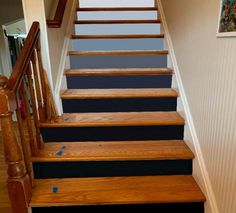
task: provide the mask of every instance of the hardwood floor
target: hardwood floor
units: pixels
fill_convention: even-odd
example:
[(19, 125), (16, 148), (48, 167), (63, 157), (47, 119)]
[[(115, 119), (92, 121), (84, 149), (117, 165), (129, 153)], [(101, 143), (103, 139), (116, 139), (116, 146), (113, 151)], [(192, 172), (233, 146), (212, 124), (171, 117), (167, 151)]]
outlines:
[(6, 174), (6, 166), (4, 161), (3, 152), (3, 147), (1, 137), (0, 138), (0, 213), (11, 213), (11, 211), (8, 197), (7, 193), (6, 182), (7, 175)]

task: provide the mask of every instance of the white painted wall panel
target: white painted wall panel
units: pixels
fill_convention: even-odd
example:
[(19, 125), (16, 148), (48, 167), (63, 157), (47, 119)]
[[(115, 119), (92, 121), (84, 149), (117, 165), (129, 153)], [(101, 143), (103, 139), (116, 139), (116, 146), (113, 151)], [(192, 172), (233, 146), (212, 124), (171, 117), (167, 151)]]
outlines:
[[(236, 213), (236, 204), (235, 200), (236, 194), (236, 98), (236, 37), (228, 38), (217, 38), (216, 35), (220, 1), (214, 0), (162, 0), (164, 10), (171, 36), (181, 76), (193, 119), (200, 145), (214, 193), (219, 211), (219, 213)], [(196, 166), (194, 172), (197, 177), (200, 172)], [(206, 207), (206, 213), (211, 212), (210, 208)]]

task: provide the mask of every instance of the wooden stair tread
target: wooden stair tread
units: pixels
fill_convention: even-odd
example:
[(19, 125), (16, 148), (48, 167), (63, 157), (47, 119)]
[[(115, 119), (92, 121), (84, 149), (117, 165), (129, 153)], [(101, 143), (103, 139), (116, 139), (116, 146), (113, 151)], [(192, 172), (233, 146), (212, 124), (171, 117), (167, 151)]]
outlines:
[[(96, 205), (135, 204), (173, 203), (204, 202), (205, 198), (203, 194), (192, 176), (184, 176), (181, 175), (177, 176), (164, 176), (118, 177), (90, 178), (82, 178), (54, 179), (34, 180), (34, 184), (32, 196), (30, 203), (30, 207), (65, 206)], [(55, 187), (59, 188), (57, 193), (53, 193), (53, 188)]]
[(140, 68), (135, 68), (133, 69), (85, 69), (71, 70), (67, 70), (65, 71), (65, 75), (72, 76), (82, 76), (86, 75), (103, 76), (125, 75), (172, 75), (173, 73), (174, 72), (170, 69), (166, 68)]
[(102, 127), (109, 126), (155, 126), (164, 125), (162, 126), (169, 125), (184, 125), (185, 121), (177, 112), (117, 112), (113, 113), (73, 113), (63, 114), (60, 118), (59, 116), (58, 122), (49, 122), (41, 123), (41, 127), (93, 127), (98, 126)]
[(157, 7), (84, 7), (80, 8), (82, 7), (77, 7), (77, 11), (93, 12), (96, 11), (156, 11), (157, 9)]
[(164, 38), (164, 34), (126, 34), (122, 35), (116, 34), (118, 35), (72, 35), (71, 38), (74, 39), (136, 39), (153, 38)]
[(68, 55), (73, 56), (96, 56), (113, 55), (166, 55), (168, 54), (168, 50), (139, 50), (125, 51), (122, 50), (118, 51), (70, 51), (69, 50)]
[(74, 24), (158, 24), (162, 22), (158, 19), (154, 19), (156, 20), (76, 20), (75, 19)]
[[(194, 157), (192, 152), (185, 143), (184, 141), (178, 140), (165, 140), (161, 141), (130, 141), (90, 142), (71, 142), (49, 143), (44, 145), (43, 149), (39, 150), (37, 156), (32, 158), (32, 162), (60, 162), (71, 161), (69, 162), (78, 161), (123, 161), (130, 160), (128, 161), (139, 160), (160, 160), (193, 159)], [(58, 153), (62, 148), (63, 146), (63, 151), (59, 156)]]
[(175, 90), (171, 89), (147, 88), (149, 89), (144, 88), (146, 89), (70, 89), (62, 91), (61, 96), (62, 99), (82, 99), (89, 98), (93, 99), (100, 98), (167, 98), (176, 97), (179, 95), (178, 94)]

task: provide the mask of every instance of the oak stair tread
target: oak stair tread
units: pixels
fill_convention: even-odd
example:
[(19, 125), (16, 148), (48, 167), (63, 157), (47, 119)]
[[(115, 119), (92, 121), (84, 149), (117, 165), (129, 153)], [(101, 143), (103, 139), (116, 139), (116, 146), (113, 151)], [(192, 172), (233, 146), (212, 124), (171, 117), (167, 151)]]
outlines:
[[(206, 200), (202, 192), (192, 176), (186, 175), (181, 175), (177, 176), (153, 176), (113, 177), (91, 178), (82, 178), (54, 179), (34, 180), (34, 184), (33, 191), (30, 203), (30, 207), (65, 206), (97, 205), (136, 204), (145, 204), (168, 203), (182, 203), (203, 202)], [(57, 193), (53, 193), (53, 188), (55, 187), (59, 188)]]
[(169, 53), (168, 50), (136, 50), (128, 51), (130, 50), (124, 51), (125, 50), (120, 50), (118, 51), (69, 51), (68, 54), (70, 56), (95, 56), (118, 55), (152, 55), (167, 55)]
[(70, 76), (83, 76), (87, 75), (100, 76), (105, 76), (124, 75), (172, 75), (173, 73), (174, 72), (170, 69), (166, 68), (132, 68), (128, 69), (127, 68), (123, 69), (75, 69), (67, 70), (65, 71), (65, 75)]
[(90, 24), (158, 24), (162, 22), (158, 19), (154, 19), (152, 20), (76, 20), (75, 19), (74, 24), (87, 24), (85, 25)]
[(194, 155), (183, 140), (162, 140), (158, 141), (154, 140), (152, 141), (130, 141), (88, 142), (63, 142), (55, 143), (57, 142), (46, 144), (44, 145), (43, 149), (39, 150), (38, 155), (30, 159), (34, 162), (60, 162), (89, 161), (120, 161), (149, 160), (160, 160), (193, 159)]
[(83, 11), (87, 12), (102, 11), (155, 11), (159, 9), (156, 7), (77, 7), (77, 9), (75, 10), (79, 11), (83, 12)]
[(43, 123), (41, 123), (41, 127), (97, 127), (120, 126), (157, 126), (164, 125), (162, 126), (175, 125), (184, 125), (185, 123), (184, 119), (176, 112), (174, 111), (172, 112), (123, 112), (101, 113), (66, 113), (58, 118), (58, 122), (52, 122), (48, 121)]
[(109, 35), (72, 35), (71, 38), (74, 39), (137, 39), (154, 38), (164, 38), (164, 34), (122, 34), (111, 34)]
[(101, 98), (174, 98), (178, 96), (178, 93), (173, 89), (168, 89), (146, 88), (144, 89), (71, 89), (65, 90), (61, 92), (61, 98), (64, 99), (83, 99), (88, 98), (92, 99)]

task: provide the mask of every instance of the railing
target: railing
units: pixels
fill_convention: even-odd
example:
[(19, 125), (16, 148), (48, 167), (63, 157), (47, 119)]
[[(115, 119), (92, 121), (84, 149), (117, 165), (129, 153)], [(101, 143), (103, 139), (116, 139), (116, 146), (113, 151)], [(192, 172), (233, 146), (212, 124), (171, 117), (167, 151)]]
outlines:
[[(43, 144), (40, 133), (40, 123), (47, 120), (52, 121), (57, 121), (57, 115), (51, 93), (50, 87), (48, 83), (46, 73), (43, 67), (40, 43), (40, 31), (38, 22), (34, 22), (31, 28), (23, 48), (14, 68), (11, 76), (8, 80), (5, 76), (0, 76), (0, 117), (2, 132), (2, 136), (6, 162), (8, 167), (8, 179), (7, 183), (8, 191), (13, 213), (28, 213), (28, 206), (31, 195), (33, 180), (32, 169), (30, 158), (36, 155), (38, 150), (42, 148)], [(13, 116), (16, 115), (17, 122), (13, 122)]]
[(47, 20), (47, 24), (49, 28), (60, 28), (61, 26), (64, 14), (67, 1), (68, 0), (59, 0), (55, 14), (55, 15), (53, 20)]

